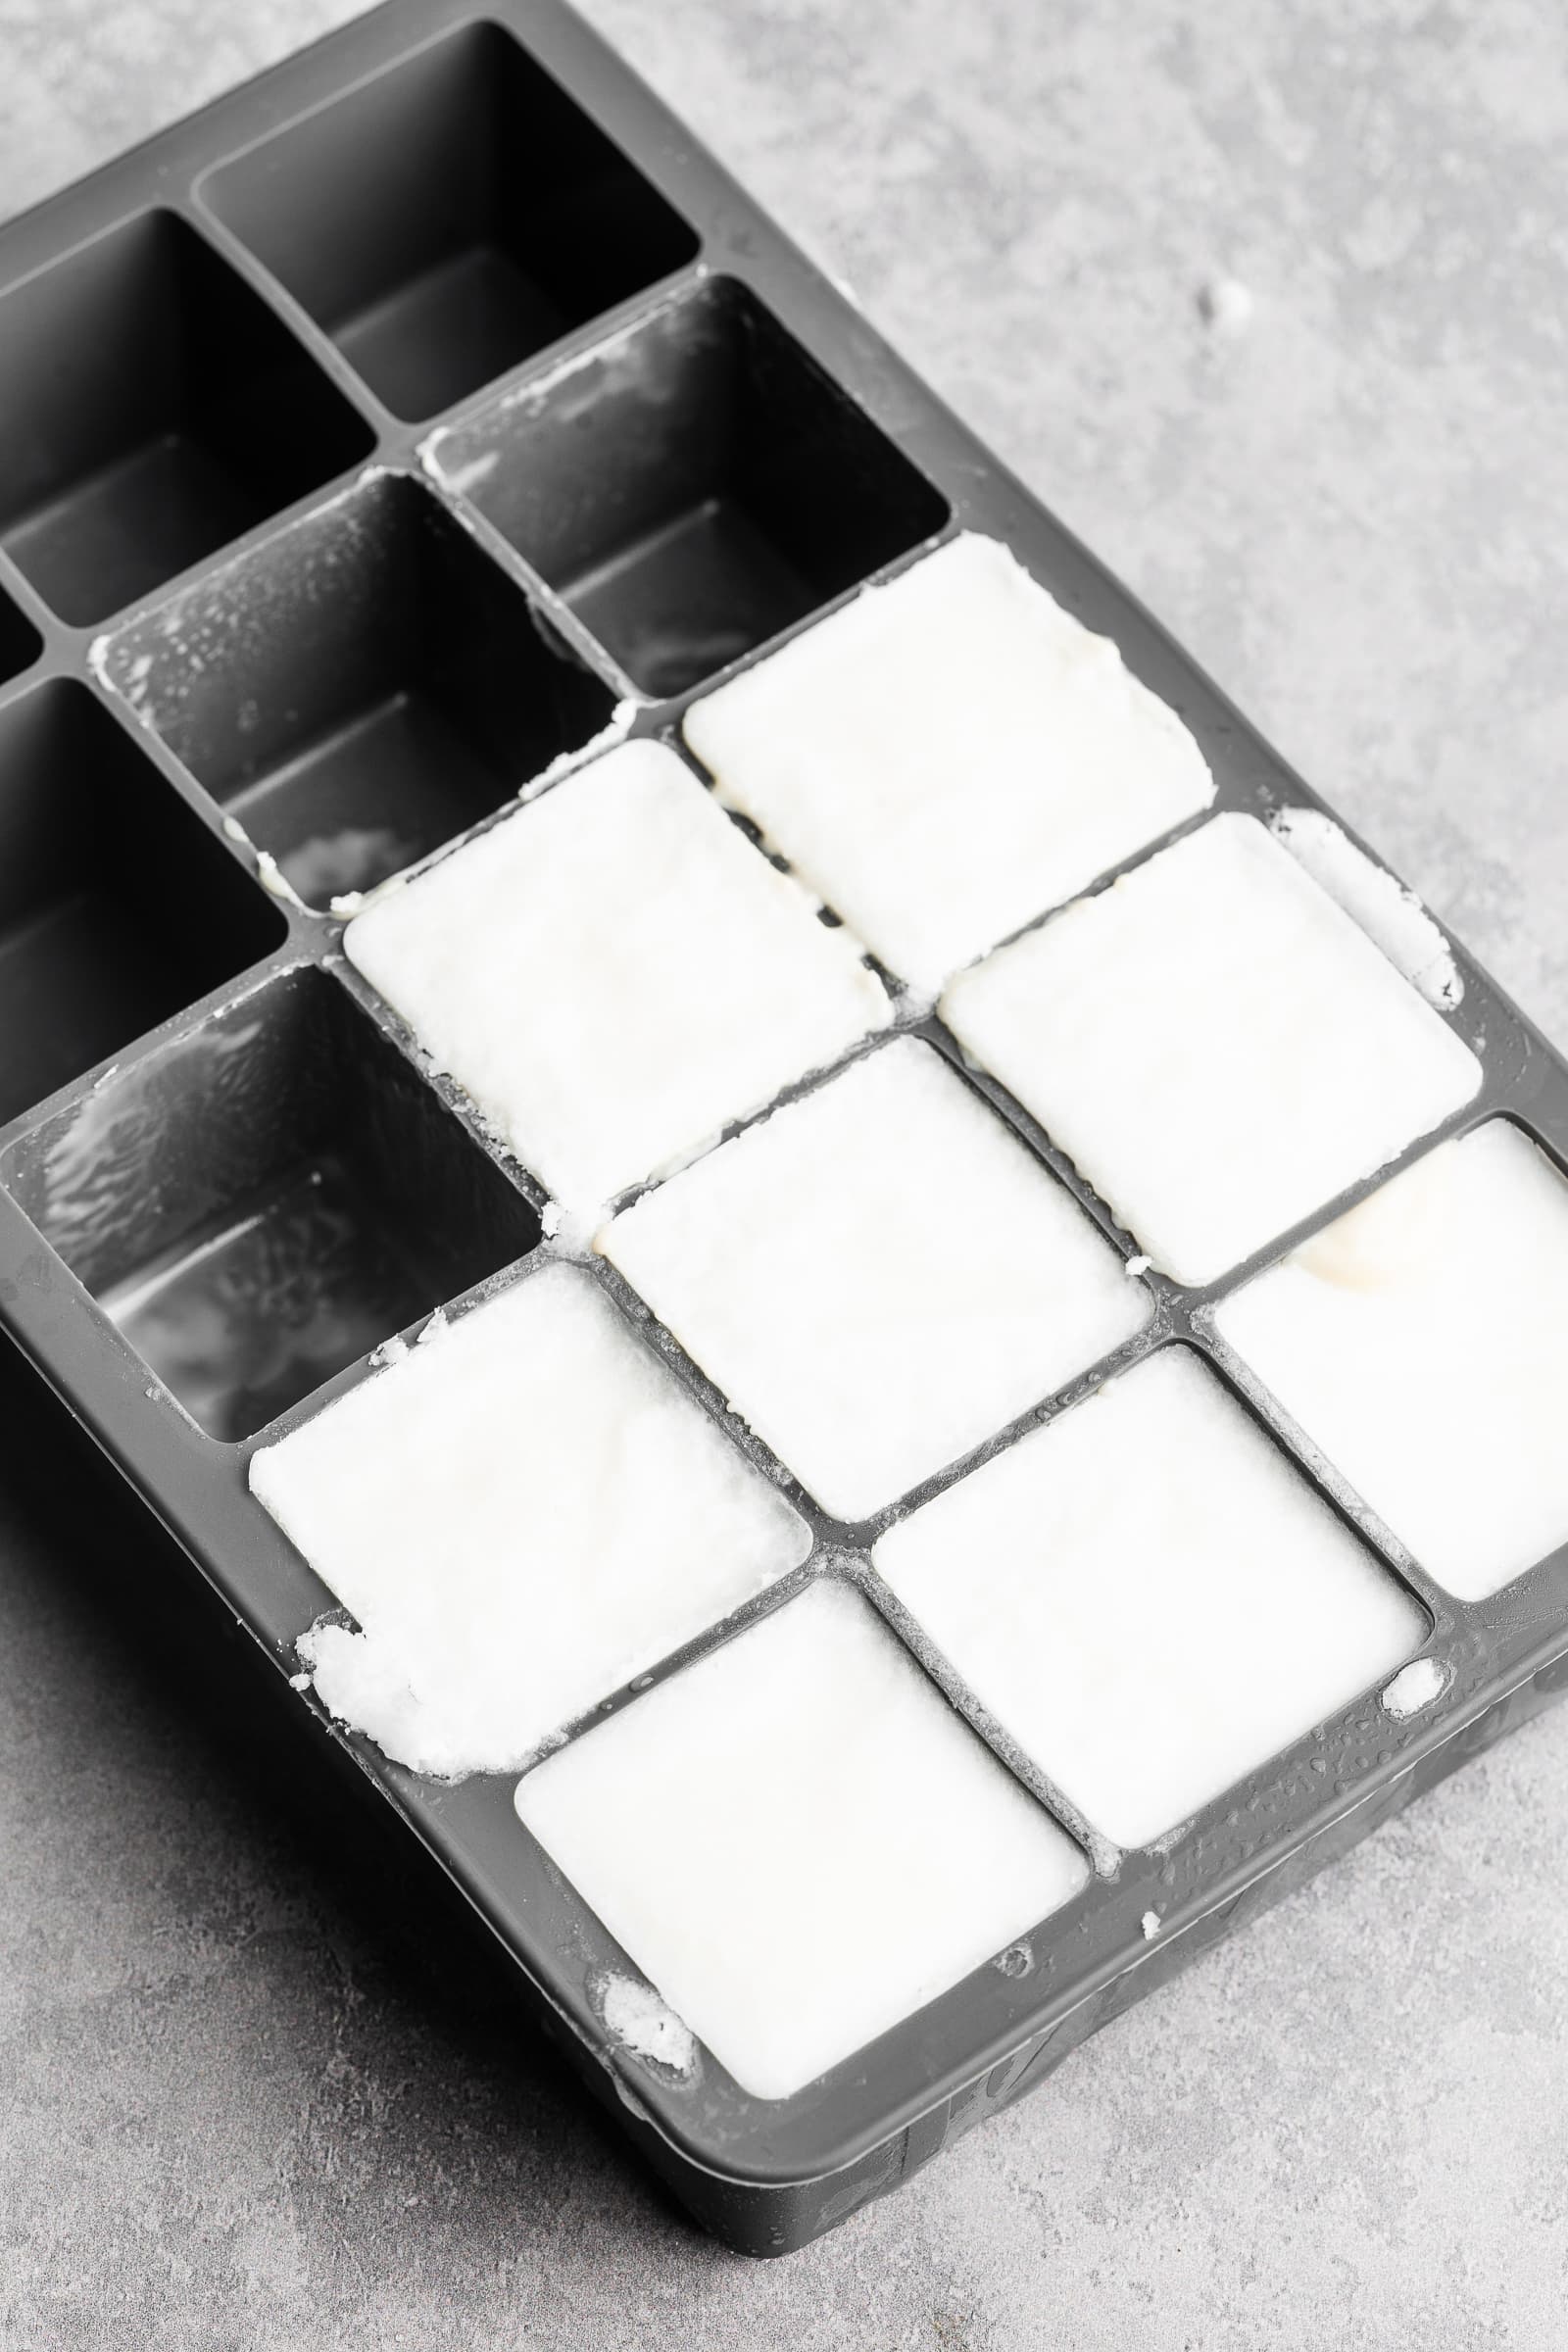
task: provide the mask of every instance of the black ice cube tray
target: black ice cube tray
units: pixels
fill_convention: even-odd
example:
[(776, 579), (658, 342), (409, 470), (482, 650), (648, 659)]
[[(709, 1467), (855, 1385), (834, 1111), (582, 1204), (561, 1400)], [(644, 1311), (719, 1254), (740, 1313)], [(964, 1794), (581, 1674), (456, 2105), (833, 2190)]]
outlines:
[[(651, 95), (556, 0), (397, 0), (0, 231), (0, 1303), (9, 1333), (283, 1674), (330, 1596), (246, 1490), (249, 1452), (364, 1377), (378, 1342), (538, 1262), (543, 1197), (346, 963), (332, 905), (493, 817), (543, 765), (581, 751), (612, 721), (672, 742), (691, 694), (952, 530), (995, 533), (1188, 722), (1217, 776), (1220, 807), (1261, 812), (1313, 798), (1139, 608), (946, 411)], [(789, 2100), (755, 2100), (707, 2053), (684, 2079), (616, 2043), (601, 2012), (607, 1971), (636, 1972), (516, 1821), (511, 1776), (438, 1786), (397, 1768), (301, 1695), (300, 1727), (332, 1743), (473, 1903), (582, 2075), (695, 2215), (737, 2249), (794, 2248), (907, 2177), (960, 2132), (1040, 2081), (1087, 2034), (1568, 1685), (1568, 1555), (1559, 1552), (1479, 1606), (1451, 1601), (1301, 1443), (1211, 1335), (1214, 1297), (1152, 1277), (1153, 1325), (1117, 1362), (1174, 1343), (1198, 1348), (1426, 1609), (1443, 1695), (1403, 1722), (1369, 1692), (1150, 1852), (1098, 1852), (1088, 1887), (1018, 1946)], [(1507, 1114), (1561, 1162), (1568, 1146), (1568, 1072), (1463, 953), (1459, 1028), (1484, 1062), (1484, 1089), (1446, 1134)], [(817, 1538), (806, 1574), (850, 1575), (900, 1625), (863, 1553), (872, 1530), (835, 1527), (791, 1486)], [(1135, 1247), (1017, 1104), (974, 1079), (1127, 1255)], [(713, 1393), (658, 1328), (634, 1324), (711, 1410)], [(939, 1023), (907, 1022), (958, 1063)]]

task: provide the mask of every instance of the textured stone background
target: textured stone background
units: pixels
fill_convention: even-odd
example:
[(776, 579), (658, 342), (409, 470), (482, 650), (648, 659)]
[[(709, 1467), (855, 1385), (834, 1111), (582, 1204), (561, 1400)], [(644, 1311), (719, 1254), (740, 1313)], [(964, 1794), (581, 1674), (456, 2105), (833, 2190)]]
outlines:
[[(824, 2245), (781, 2266), (748, 2267), (692, 2236), (598, 2125), (442, 1916), (403, 1922), (397, 1863), (315, 1787), (260, 1709), (192, 1693), (182, 1626), (157, 1599), (165, 1573), (6, 1390), (12, 1439), (0, 1509), (0, 2339), (7, 2347), (494, 2348), (1025, 2352), (1027, 2348), (1560, 2347), (1568, 2333), (1568, 1709), (1529, 1729), (1073, 2060), (1050, 2086)], [(1116, 10), (1039, 0), (591, 0), (589, 12), (959, 408), (1119, 570), (1567, 1044), (1568, 437), (1562, 430), (1568, 27), (1559, 0), (1129, 0)], [(0, 209), (21, 207), (352, 12), (331, 0), (6, 0), (0, 11)], [(1250, 327), (1227, 338), (1201, 323), (1196, 289), (1223, 270), (1254, 292)]]

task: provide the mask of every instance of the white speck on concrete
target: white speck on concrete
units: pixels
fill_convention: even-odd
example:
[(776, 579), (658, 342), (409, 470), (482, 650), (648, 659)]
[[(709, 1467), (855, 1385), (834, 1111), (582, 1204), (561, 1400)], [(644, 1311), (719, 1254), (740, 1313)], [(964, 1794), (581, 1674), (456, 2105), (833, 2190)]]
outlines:
[(1219, 336), (1236, 337), (1244, 334), (1251, 322), (1255, 308), (1254, 298), (1247, 285), (1234, 276), (1222, 275), (1206, 280), (1198, 291), (1197, 306), (1203, 322)]

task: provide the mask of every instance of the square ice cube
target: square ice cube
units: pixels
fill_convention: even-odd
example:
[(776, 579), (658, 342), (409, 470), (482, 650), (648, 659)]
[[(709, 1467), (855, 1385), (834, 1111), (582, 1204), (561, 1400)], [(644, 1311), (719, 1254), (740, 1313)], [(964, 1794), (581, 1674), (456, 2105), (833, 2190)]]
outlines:
[(796, 1566), (809, 1550), (809, 1531), (622, 1323), (586, 1272), (554, 1265), (522, 1279), (252, 1458), (251, 1489), (363, 1630), (320, 1625), (302, 1646), (325, 1703), (413, 1769), (443, 1775), (517, 1769), (550, 1734)]
[(788, 2096), (985, 1963), (1067, 1900), (1089, 1876), (1083, 1854), (972, 1734), (865, 1602), (843, 1585), (823, 1581), (550, 1757), (520, 1782), (515, 1800), (521, 1819), (662, 1998), (753, 2096)]
[(1433, 1151), (1224, 1302), (1215, 1319), (1222, 1336), (1435, 1580), (1463, 1600), (1484, 1598), (1568, 1540), (1568, 1379), (1563, 1358), (1568, 1323), (1568, 1183), (1520, 1129), (1498, 1120)]
[(805, 892), (759, 854), (676, 756), (660, 745), (639, 742), (611, 752), (354, 919), (344, 937), (351, 959), (563, 1203), (586, 1216), (628, 1186), (697, 1151), (720, 1129), (890, 1019), (889, 1001), (849, 932), (824, 927)]
[(943, 1001), (942, 1015), (972, 1056), (1004, 1082), (1164, 1270), (1186, 1285), (1207, 1283), (1389, 1160), (1475, 1095), (1482, 1071), (1472, 1052), (1259, 822), (1227, 813), (955, 980)]
[(738, 1410), (827, 1510), (851, 1522), (868, 1516), (963, 1453), (1132, 1336), (1149, 1317), (1152, 1302), (1069, 1194), (930, 1046), (901, 1039), (874, 1053), (633, 1204), (597, 1241)]
[(1114, 644), (1078, 623), (999, 543), (968, 533), (821, 622), (687, 711), (684, 735), (727, 801), (746, 814), (889, 966), (917, 987), (935, 991), (947, 975), (1210, 803), (1215, 788), (1198, 745), (1175, 713), (1128, 672)]
[(875, 1566), (987, 1709), (1096, 1830), (1128, 1848), (1156, 1839), (1406, 1660), (1423, 1641), (1424, 1613), (1309, 1488), (1211, 1373), (1186, 1348), (1161, 1350), (894, 1526), (875, 1546)]

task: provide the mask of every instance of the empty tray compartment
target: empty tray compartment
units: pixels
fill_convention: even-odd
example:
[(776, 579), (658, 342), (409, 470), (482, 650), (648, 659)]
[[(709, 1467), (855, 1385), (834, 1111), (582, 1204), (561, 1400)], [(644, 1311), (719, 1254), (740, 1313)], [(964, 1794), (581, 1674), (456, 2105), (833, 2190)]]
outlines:
[(37, 657), (42, 647), (42, 640), (36, 629), (9, 600), (0, 594), (0, 683), (4, 683), (27, 668)]
[(202, 192), (216, 213), (318, 321), (377, 397), (400, 417), (417, 421), (448, 406), (559, 337), (685, 264), (697, 251), (696, 235), (584, 111), (497, 24), (474, 24), (453, 34), (287, 129), (209, 178)]
[(717, 280), (654, 314), (573, 366), (439, 437), (432, 456), (441, 475), (482, 511), (566, 602), (640, 689), (659, 698), (682, 693), (943, 528), (947, 502), (862, 411), (737, 282)]
[(372, 447), (369, 429), (258, 295), (176, 214), (151, 210), (0, 295), (0, 410), (8, 424), (0, 454), (0, 543), (57, 614), (73, 625), (93, 625), (347, 467)]
[(0, 1122), (15, 1117), (271, 951), (285, 932), (281, 914), (150, 762), (123, 726), (81, 685), (60, 680), (36, 687), (0, 713)]
[(372, 476), (127, 627), (106, 649), (105, 674), (208, 791), (229, 810), (310, 905), (370, 888), (491, 812), (560, 753), (579, 748), (610, 718), (610, 690), (540, 628), (529, 602), (431, 492), (410, 476)]
[(269, 983), (129, 1069), (13, 1147), (3, 1170), (6, 1187), (161, 1381), (212, 1437), (230, 1442), (253, 1433), (407, 1324), (529, 1250), (540, 1238), (536, 1212), (331, 977), (307, 966)]

